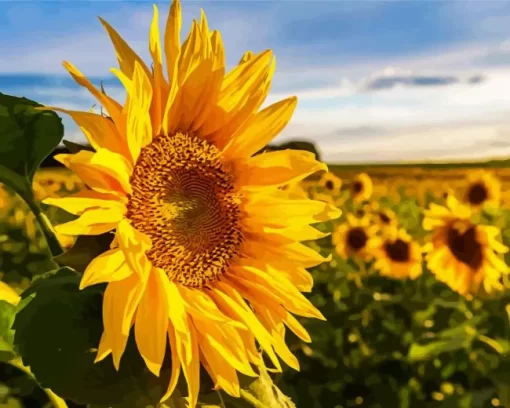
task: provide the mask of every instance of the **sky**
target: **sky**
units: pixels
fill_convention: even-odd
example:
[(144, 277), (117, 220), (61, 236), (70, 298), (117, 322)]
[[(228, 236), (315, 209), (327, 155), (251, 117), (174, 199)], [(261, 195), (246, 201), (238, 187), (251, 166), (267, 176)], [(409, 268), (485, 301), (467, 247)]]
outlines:
[[(228, 69), (233, 67), (246, 50), (257, 52), (272, 48), (276, 56), (276, 73), (265, 106), (292, 95), (298, 96), (298, 106), (289, 125), (273, 142), (278, 143), (297, 139), (315, 142), (323, 159), (330, 163), (343, 163), (481, 160), (510, 157), (510, 1), (472, 0), (328, 0), (215, 0), (203, 1), (183, 0), (183, 36), (188, 34), (193, 18), (199, 19), (201, 7), (206, 11), (210, 28), (220, 30), (225, 44)], [(70, 61), (96, 84), (103, 80), (107, 93), (124, 101), (124, 90), (108, 69), (118, 66), (112, 45), (97, 17), (101, 16), (113, 26), (145, 60), (149, 62), (148, 35), (152, 14), (152, 1), (92, 1), (78, 0), (56, 1), (0, 1), (0, 92), (29, 98), (44, 104), (88, 111), (95, 102), (85, 89), (75, 84), (62, 66), (62, 60)], [(67, 115), (62, 114), (65, 127), (65, 139), (84, 143), (84, 136)], [(170, 2), (157, 3), (160, 13), (160, 30), (162, 34)]]

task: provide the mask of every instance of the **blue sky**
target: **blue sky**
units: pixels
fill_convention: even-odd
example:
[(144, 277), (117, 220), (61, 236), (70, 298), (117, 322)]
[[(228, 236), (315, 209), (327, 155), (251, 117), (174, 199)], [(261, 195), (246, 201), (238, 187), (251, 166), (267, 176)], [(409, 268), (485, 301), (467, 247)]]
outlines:
[[(210, 27), (221, 31), (226, 47), (228, 66), (233, 66), (245, 50), (260, 51), (271, 47), (277, 56), (277, 70), (267, 104), (294, 94), (299, 98), (298, 108), (289, 126), (276, 141), (298, 138), (316, 141), (326, 161), (341, 163), (353, 162), (481, 159), (510, 156), (510, 1), (473, 0), (327, 1), (267, 0), (249, 1), (235, 0), (183, 1), (183, 34), (188, 32), (192, 18), (198, 18), (201, 6), (206, 11)], [(69, 60), (96, 83), (103, 80), (107, 91), (123, 100), (122, 87), (110, 76), (109, 68), (117, 65), (112, 46), (96, 16), (101, 16), (113, 25), (135, 49), (148, 60), (148, 31), (152, 15), (152, 1), (0, 1), (0, 92), (23, 96), (48, 104), (77, 109), (89, 109), (95, 102), (83, 89), (73, 83), (61, 65), (63, 60)], [(84, 138), (69, 119), (65, 116), (66, 138), (78, 141)], [(162, 32), (169, 3), (157, 3), (160, 10), (160, 26)]]

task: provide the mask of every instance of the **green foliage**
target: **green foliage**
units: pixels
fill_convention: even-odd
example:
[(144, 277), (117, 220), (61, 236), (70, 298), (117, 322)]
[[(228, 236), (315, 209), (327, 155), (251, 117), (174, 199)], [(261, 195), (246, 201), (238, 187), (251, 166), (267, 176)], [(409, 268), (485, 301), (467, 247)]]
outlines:
[(60, 256), (54, 257), (54, 261), (63, 266), (68, 266), (80, 272), (84, 272), (85, 268), (95, 257), (109, 249), (111, 243), (113, 239), (113, 234), (109, 233), (106, 233), (94, 236), (79, 236), (76, 241), (73, 247)]
[(50, 388), (56, 393), (64, 398), (83, 404), (100, 404), (119, 407), (130, 406), (135, 402), (141, 406), (153, 404), (162, 396), (169, 377), (169, 368), (165, 370), (159, 379), (149, 373), (137, 350), (132, 335), (122, 360), (119, 372), (116, 372), (110, 357), (98, 363), (94, 363), (95, 353), (102, 331), (101, 307), (103, 285), (98, 285), (81, 291), (78, 289), (80, 277), (68, 268), (64, 268), (34, 283), (36, 296), (17, 314), (14, 325), (15, 332), (15, 343), (22, 357), (24, 365), (28, 366), (42, 386)]
[(0, 181), (15, 191), (23, 198), (37, 218), (48, 242), (49, 247), (54, 256), (62, 252), (59, 243), (52, 231), (48, 221), (41, 212), (34, 198), (32, 184), (35, 173), (41, 163), (61, 141), (63, 136), (63, 126), (61, 120), (54, 112), (37, 110), (33, 108), (41, 106), (37, 102), (0, 93)]

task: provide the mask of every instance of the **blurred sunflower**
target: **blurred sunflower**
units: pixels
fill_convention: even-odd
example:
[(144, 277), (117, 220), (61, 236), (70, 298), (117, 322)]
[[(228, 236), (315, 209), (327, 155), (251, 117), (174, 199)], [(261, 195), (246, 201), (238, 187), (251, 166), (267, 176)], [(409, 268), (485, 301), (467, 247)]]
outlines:
[(358, 218), (350, 214), (346, 214), (347, 221), (338, 226), (332, 236), (333, 243), (336, 251), (339, 255), (346, 259), (350, 257), (354, 257), (365, 260), (370, 260), (373, 256), (372, 250), (373, 246), (372, 244), (378, 228), (376, 226), (370, 225), (369, 217)]
[(486, 204), (496, 207), (500, 205), (501, 191), (501, 185), (499, 180), (491, 173), (483, 170), (474, 172), (468, 174), (467, 183), (464, 194), (464, 202), (468, 204), (474, 208), (478, 208)]
[(405, 279), (409, 278), (414, 279), (422, 273), (422, 254), (420, 245), (412, 240), (411, 236), (403, 229), (392, 228), (391, 230), (386, 232), (384, 237), (378, 238), (376, 247), (374, 251), (376, 261), (374, 264), (374, 269), (378, 270), (382, 275), (397, 279)]
[(179, 1), (175, 0), (171, 5), (163, 43), (168, 77), (164, 77), (156, 6), (150, 34), (151, 70), (108, 23), (102, 21), (114, 45), (121, 69), (112, 69), (127, 90), (127, 98), (124, 106), (96, 88), (69, 62), (63, 64), (76, 81), (90, 91), (109, 113), (110, 118), (95, 114), (47, 107), (70, 114), (82, 129), (95, 150), (61, 155), (56, 158), (76, 173), (91, 189), (63, 198), (50, 198), (45, 201), (79, 216), (76, 220), (55, 227), (61, 234), (92, 236), (116, 229), (111, 249), (95, 258), (88, 266), (81, 281), (81, 288), (103, 282), (108, 283), (103, 302), (103, 333), (98, 349), (96, 362), (111, 354), (117, 369), (132, 326), (138, 350), (152, 373), (159, 375), (168, 341), (171, 349), (172, 373), (163, 401), (172, 394), (182, 369), (188, 385), (190, 407), (197, 406), (200, 364), (207, 370), (217, 387), (234, 396), (240, 395), (237, 371), (249, 376), (258, 376), (251, 366), (264, 366), (258, 344), (278, 371), (282, 369), (277, 355), (291, 367), (299, 369), (298, 361), (285, 344), (285, 325), (304, 341), (310, 341), (309, 335), (291, 313), (323, 319), (322, 314), (299, 292), (312, 288), (312, 278), (305, 269), (328, 260), (300, 242), (320, 238), (326, 235), (308, 225), (338, 217), (341, 212), (328, 204), (307, 199), (291, 200), (278, 187), (300, 180), (317, 171), (327, 169), (312, 153), (292, 150), (274, 151), (253, 156), (280, 132), (290, 119), (296, 105), (295, 97), (278, 102), (258, 112), (268, 93), (275, 66), (270, 49), (257, 55), (247, 51), (238, 65), (225, 75), (224, 47), (219, 32), (210, 31), (203, 11), (200, 23), (194, 21), (189, 35), (182, 45), (180, 41), (181, 9)]
[(374, 222), (378, 224), (383, 227), (390, 227), (395, 226), (398, 224), (398, 220), (396, 215), (391, 209), (387, 208), (383, 208), (381, 209), (380, 209), (374, 213)]
[(342, 180), (330, 172), (325, 172), (321, 177), (318, 183), (320, 187), (333, 196), (339, 194), (340, 190), (342, 186)]
[(508, 273), (508, 267), (498, 254), (506, 253), (509, 249), (496, 239), (500, 234), (499, 229), (493, 226), (475, 225), (470, 220), (472, 213), (468, 207), (459, 203), (453, 196), (449, 196), (445, 207), (432, 203), (429, 210), (424, 211), (423, 229), (433, 231), (431, 241), (424, 248), (428, 268), (436, 275), (437, 279), (447, 284), (455, 291), (463, 295), (476, 293), (480, 289), (488, 293), (502, 289), (501, 276)]
[(373, 192), (373, 184), (371, 179), (366, 173), (362, 173), (354, 177), (350, 185), (350, 190), (352, 199), (357, 202), (368, 200), (371, 196)]

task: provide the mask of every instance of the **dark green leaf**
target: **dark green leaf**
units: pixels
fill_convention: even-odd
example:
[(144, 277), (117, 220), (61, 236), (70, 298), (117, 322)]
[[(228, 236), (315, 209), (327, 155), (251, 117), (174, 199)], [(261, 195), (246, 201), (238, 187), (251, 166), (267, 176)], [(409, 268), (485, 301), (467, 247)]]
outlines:
[(114, 237), (112, 233), (104, 233), (104, 234), (93, 236), (79, 236), (72, 248), (63, 254), (54, 258), (54, 261), (63, 266), (68, 266), (78, 271), (83, 272), (88, 264), (96, 257), (110, 248), (110, 245)]
[(165, 391), (169, 378), (170, 366), (164, 366), (160, 378), (156, 378), (147, 369), (136, 347), (132, 334), (117, 373), (114, 367), (110, 356), (95, 365), (94, 361), (102, 330), (102, 293), (105, 285), (99, 285), (80, 291), (78, 287), (80, 279), (79, 275), (72, 276), (68, 271), (64, 274), (61, 270), (52, 276), (40, 280), (35, 290), (36, 296), (17, 314), (14, 325), (16, 331), (15, 342), (25, 365), (30, 367), (33, 373), (43, 387), (49, 388), (62, 397), (79, 403), (115, 406), (146, 406), (155, 404)]

